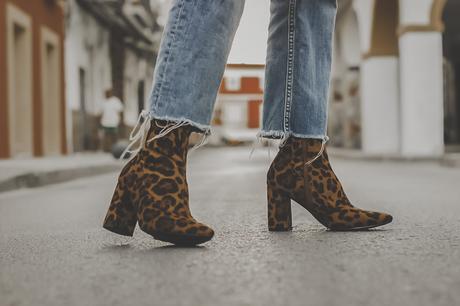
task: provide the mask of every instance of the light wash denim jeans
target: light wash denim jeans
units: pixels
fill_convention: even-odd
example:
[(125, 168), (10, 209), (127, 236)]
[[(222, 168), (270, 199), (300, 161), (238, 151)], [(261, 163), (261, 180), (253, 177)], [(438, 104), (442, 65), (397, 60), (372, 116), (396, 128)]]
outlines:
[[(328, 93), (331, 65), (332, 41), (337, 5), (336, 0), (271, 0), (271, 9), (266, 67), (263, 126), (259, 136), (269, 138), (285, 139), (290, 136), (326, 140), (327, 112)], [(245, 1), (241, 0), (174, 0), (165, 29), (154, 75), (154, 82), (151, 96), (149, 117), (169, 121), (177, 125), (190, 124), (207, 134), (210, 130), (210, 123), (216, 98), (234, 36), (239, 24)]]

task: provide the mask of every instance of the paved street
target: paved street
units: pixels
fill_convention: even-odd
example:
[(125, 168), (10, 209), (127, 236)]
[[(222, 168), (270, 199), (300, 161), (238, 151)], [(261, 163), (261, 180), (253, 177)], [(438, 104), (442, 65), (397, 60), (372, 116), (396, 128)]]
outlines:
[(345, 305), (460, 305), (460, 169), (442, 167), (435, 163), (425, 162), (405, 163), (333, 159), (336, 171), (342, 179), (348, 194), (355, 204), (364, 208), (388, 211), (396, 218), (393, 223), (381, 229), (366, 232), (338, 233), (327, 231), (304, 210), (294, 205), (294, 231), (290, 233), (269, 233), (266, 228), (265, 172), (270, 162), (265, 149), (258, 149), (250, 160), (248, 148), (222, 149), (204, 149), (192, 153), (189, 175), (192, 209), (196, 218), (206, 222), (216, 230), (216, 236), (211, 242), (197, 248), (179, 248), (154, 240), (138, 229), (132, 239), (119, 238), (102, 229), (101, 225), (115, 182), (115, 173), (34, 189), (21, 190), (0, 194), (0, 305), (112, 305), (188, 305), (192, 306), (223, 305), (312, 305), (316, 306)]

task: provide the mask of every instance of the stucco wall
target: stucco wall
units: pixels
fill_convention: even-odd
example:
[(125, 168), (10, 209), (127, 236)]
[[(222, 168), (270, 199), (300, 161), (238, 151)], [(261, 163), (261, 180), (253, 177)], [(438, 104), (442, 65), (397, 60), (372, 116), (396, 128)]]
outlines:
[[(111, 88), (111, 68), (109, 44), (110, 42), (110, 36), (109, 31), (98, 22), (94, 17), (78, 6), (75, 0), (69, 0), (66, 24), (65, 53), (67, 89), (66, 101), (68, 108), (68, 119), (67, 136), (69, 140), (69, 146), (72, 151), (83, 149), (83, 142), (86, 142), (86, 148), (97, 149), (98, 145), (98, 117), (100, 113), (102, 104), (105, 98), (105, 91)], [(82, 97), (85, 101), (86, 119), (85, 126), (82, 127), (82, 122), (79, 123)], [(84, 97), (81, 96), (80, 69), (85, 70)], [(81, 134), (87, 133), (87, 137)]]
[(8, 114), (8, 91), (7, 87), (8, 81), (7, 54), (5, 46), (7, 45), (6, 16), (6, 5), (8, 4), (13, 6), (30, 17), (32, 22), (31, 27), (32, 61), (32, 114), (33, 156), (39, 156), (43, 155), (43, 140), (46, 135), (43, 135), (43, 121), (42, 112), (43, 106), (41, 77), (42, 69), (42, 54), (41, 50), (42, 44), (42, 30), (44, 26), (58, 36), (58, 42), (61, 46), (59, 54), (59, 69), (60, 75), (57, 86), (62, 88), (59, 99), (62, 104), (60, 115), (58, 119), (62, 132), (61, 139), (61, 153), (66, 153), (65, 117), (64, 62), (63, 47), (64, 29), (64, 14), (63, 9), (60, 5), (46, 2), (41, 0), (0, 0), (0, 92), (0, 158), (5, 158), (10, 157), (9, 121)]
[(133, 51), (127, 48), (126, 52), (125, 65), (125, 74), (124, 81), (125, 79), (124, 90), (125, 100), (124, 123), (129, 126), (135, 125), (138, 115), (141, 111), (138, 106), (138, 88), (140, 80), (144, 82), (144, 102), (145, 108), (148, 108), (148, 101), (152, 84), (154, 58), (148, 59), (139, 56)]
[(65, 41), (66, 51), (65, 55), (66, 61), (67, 97), (67, 103), (70, 110), (80, 110), (80, 91), (79, 68), (85, 69), (86, 74), (86, 111), (90, 114), (97, 115), (100, 111), (100, 105), (104, 98), (105, 91), (111, 87), (111, 70), (109, 46), (109, 31), (105, 28), (92, 16), (78, 6), (74, 0), (69, 0), (68, 3), (69, 12), (66, 27), (66, 37)]

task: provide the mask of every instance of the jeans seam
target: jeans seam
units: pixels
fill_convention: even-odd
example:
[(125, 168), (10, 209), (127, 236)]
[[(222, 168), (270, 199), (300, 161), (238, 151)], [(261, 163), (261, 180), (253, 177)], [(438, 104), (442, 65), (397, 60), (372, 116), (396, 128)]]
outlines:
[(295, 27), (296, 5), (296, 0), (289, 0), (288, 9), (288, 41), (287, 43), (288, 47), (288, 51), (286, 73), (285, 103), (284, 112), (283, 128), (284, 132), (289, 132), (291, 107), (293, 95), (293, 71), (294, 67), (295, 47)]
[[(329, 140), (328, 133), (328, 125), (329, 113), (327, 110), (329, 107), (330, 96), (331, 92), (332, 74), (333, 73), (330, 73), (328, 83), (328, 91), (326, 99), (326, 114), (324, 130), (325, 132), (325, 137), (326, 141)], [(334, 40), (336, 25), (337, 18), (337, 14), (338, 0), (335, 0), (335, 13), (334, 15), (332, 29), (330, 38), (331, 44), (331, 50), (334, 50)]]
[(172, 46), (175, 42), (179, 24), (181, 20), (182, 14), (185, 6), (184, 3), (187, 0), (180, 0), (180, 2), (178, 5), (180, 8), (175, 21), (174, 25), (171, 29), (171, 39), (169, 42), (165, 51), (166, 57), (165, 55), (165, 60), (163, 68), (161, 72), (159, 70), (159, 79), (157, 84), (156, 89), (153, 93), (155, 100), (152, 104), (158, 106), (158, 101), (160, 97), (161, 92), (163, 88), (164, 80), (164, 76), (168, 66), (170, 62), (170, 57)]

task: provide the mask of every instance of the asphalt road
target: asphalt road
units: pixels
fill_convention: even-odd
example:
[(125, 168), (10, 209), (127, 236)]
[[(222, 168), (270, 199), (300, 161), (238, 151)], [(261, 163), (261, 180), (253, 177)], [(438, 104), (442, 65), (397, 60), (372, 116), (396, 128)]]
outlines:
[(271, 233), (266, 230), (265, 174), (269, 161), (266, 152), (260, 148), (249, 160), (249, 148), (230, 149), (203, 149), (192, 154), (189, 174), (192, 208), (195, 217), (213, 226), (217, 234), (212, 241), (199, 248), (179, 248), (154, 240), (138, 229), (132, 239), (119, 238), (100, 227), (115, 183), (116, 173), (40, 188), (0, 193), (0, 305), (67, 305), (188, 305), (192, 306), (223, 305), (325, 305), (431, 305), (460, 305), (460, 168), (446, 168), (427, 162), (412, 163), (340, 160), (333, 160), (336, 171), (342, 179), (348, 194), (357, 206), (390, 212), (395, 218), (393, 223), (378, 230), (350, 233), (328, 232), (300, 207), (294, 206), (294, 231), (290, 233)]

